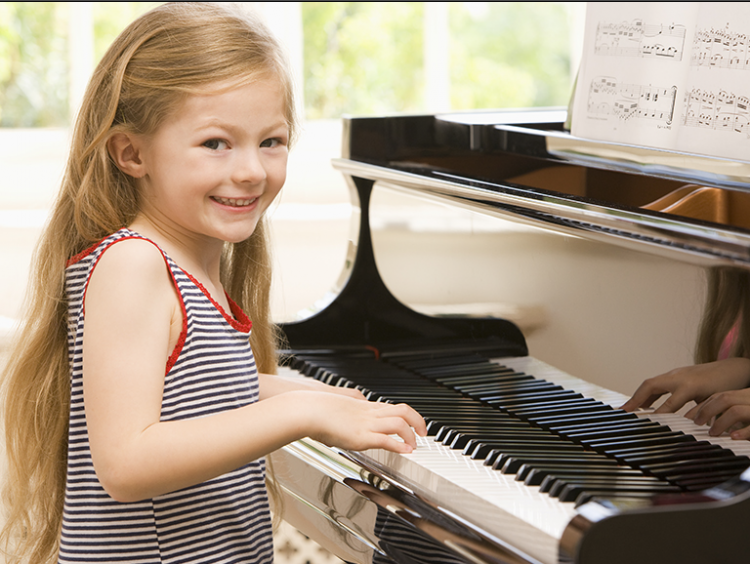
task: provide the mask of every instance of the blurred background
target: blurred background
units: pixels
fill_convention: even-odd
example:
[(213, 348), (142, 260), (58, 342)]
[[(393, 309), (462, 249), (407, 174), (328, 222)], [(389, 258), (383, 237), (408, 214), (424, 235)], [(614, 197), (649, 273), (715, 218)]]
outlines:
[[(292, 319), (329, 291), (340, 273), (349, 235), (349, 194), (341, 176), (330, 167), (330, 158), (340, 155), (341, 115), (443, 112), (448, 110), (566, 105), (571, 92), (585, 4), (557, 2), (245, 2), (247, 9), (259, 11), (286, 46), (295, 71), (304, 122), (303, 136), (290, 155), (289, 179), (273, 212), (277, 268), (274, 289), (274, 315), (279, 321)], [(117, 34), (134, 18), (159, 3), (149, 2), (1, 2), (0, 7), (0, 263), (5, 274), (0, 278), (0, 330), (5, 337), (19, 315), (31, 251), (58, 187), (67, 152), (68, 133), (84, 89), (95, 64)]]

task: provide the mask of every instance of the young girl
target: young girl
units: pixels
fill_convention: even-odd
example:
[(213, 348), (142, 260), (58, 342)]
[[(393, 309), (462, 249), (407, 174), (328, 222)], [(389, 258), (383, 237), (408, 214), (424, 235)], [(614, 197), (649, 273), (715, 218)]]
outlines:
[(743, 269), (727, 267), (716, 267), (708, 271), (708, 292), (696, 349), (695, 365), (678, 368), (644, 381), (622, 408), (630, 411), (643, 407), (649, 407), (663, 395), (669, 395), (655, 410), (658, 414), (676, 412), (691, 402), (697, 403), (684, 414), (700, 426), (711, 422), (710, 434), (717, 436), (728, 431), (733, 439), (750, 439), (750, 292), (750, 272)]
[(287, 152), (296, 128), (291, 81), (279, 48), (263, 27), (239, 10), (216, 3), (174, 3), (161, 6), (132, 23), (112, 45), (92, 77), (77, 123), (61, 192), (38, 250), (30, 306), (5, 378), (5, 423), (9, 465), (5, 490), (7, 561), (58, 562), (271, 562), (271, 530), (262, 456), (305, 435), (347, 449), (383, 448), (408, 453), (415, 445), (414, 431), (425, 434), (424, 420), (407, 406), (366, 402), (359, 392), (274, 377), (276, 341), (268, 310), (270, 277), (262, 215), (284, 184)]

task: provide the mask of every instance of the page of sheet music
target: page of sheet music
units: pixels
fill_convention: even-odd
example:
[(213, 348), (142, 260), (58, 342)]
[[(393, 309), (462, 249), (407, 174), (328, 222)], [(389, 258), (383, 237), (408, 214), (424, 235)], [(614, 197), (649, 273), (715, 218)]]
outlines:
[(572, 110), (572, 134), (581, 137), (750, 161), (750, 3), (716, 2), (685, 3), (647, 2), (602, 3), (588, 2), (587, 9), (584, 49)]

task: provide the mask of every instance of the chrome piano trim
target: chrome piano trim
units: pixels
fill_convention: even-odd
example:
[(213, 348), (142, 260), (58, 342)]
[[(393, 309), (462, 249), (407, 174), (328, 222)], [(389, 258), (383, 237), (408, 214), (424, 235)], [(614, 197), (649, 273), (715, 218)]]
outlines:
[[(420, 496), (365, 454), (351, 453), (323, 445), (307, 437), (284, 447), (271, 456), (275, 479), (284, 496), (282, 506), (285, 519), (303, 533), (320, 541), (320, 533), (328, 531), (332, 544), (329, 549), (343, 559), (361, 564), (371, 564), (375, 553), (389, 557), (395, 539), (377, 538), (377, 515), (395, 518), (402, 527), (397, 542), (412, 538), (414, 543), (434, 542), (443, 544), (445, 554), (411, 555), (415, 562), (433, 562), (485, 564), (541, 564), (538, 560), (489, 535), (460, 517)], [(310, 491), (319, 491), (319, 497), (311, 500)]]
[(603, 242), (704, 266), (750, 266), (750, 234), (723, 228), (717, 225), (688, 222), (662, 214), (635, 211), (590, 203), (549, 193), (541, 194), (510, 183), (500, 184), (445, 173), (438, 177), (436, 172), (432, 176), (369, 164), (347, 159), (333, 159), (333, 166), (346, 175), (375, 181), (381, 186), (397, 190), (415, 192), (424, 197), (430, 197), (494, 216), (566, 234)]

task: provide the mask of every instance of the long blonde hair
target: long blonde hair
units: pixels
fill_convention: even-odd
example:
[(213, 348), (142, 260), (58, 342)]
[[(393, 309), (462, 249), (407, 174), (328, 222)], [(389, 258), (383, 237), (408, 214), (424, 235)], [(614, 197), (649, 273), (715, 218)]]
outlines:
[[(65, 261), (133, 221), (140, 207), (135, 182), (114, 165), (105, 145), (116, 130), (152, 134), (188, 95), (203, 92), (217, 84), (238, 86), (269, 77), (278, 78), (284, 90), (286, 115), (292, 140), (297, 127), (291, 74), (278, 44), (260, 22), (237, 6), (215, 3), (167, 3), (138, 18), (121, 33), (99, 63), (88, 86), (73, 133), (70, 152), (60, 192), (36, 251), (25, 311), (26, 318), (17, 335), (3, 381), (5, 430), (8, 467), (3, 492), (7, 519), (2, 534), (8, 561), (48, 562), (57, 556), (66, 478), (67, 435), (70, 387), (68, 356), (67, 311), (64, 282)], [(260, 372), (275, 372), (276, 333), (269, 314), (270, 264), (263, 222), (245, 242), (226, 246), (222, 264), (222, 283), (235, 301), (247, 312), (253, 322), (251, 341)]]

